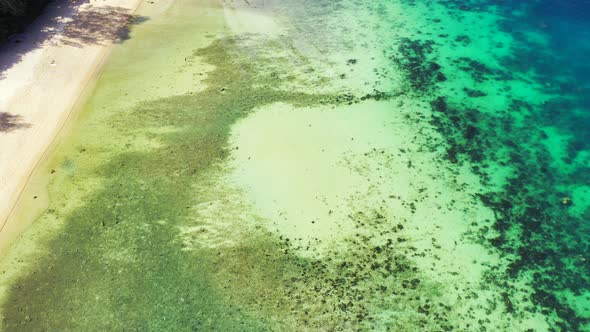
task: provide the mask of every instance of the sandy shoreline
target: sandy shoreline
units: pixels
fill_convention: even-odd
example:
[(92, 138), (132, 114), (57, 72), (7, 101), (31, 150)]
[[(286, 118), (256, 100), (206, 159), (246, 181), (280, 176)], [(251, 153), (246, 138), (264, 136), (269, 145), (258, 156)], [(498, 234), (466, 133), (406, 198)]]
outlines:
[[(4, 70), (0, 75), (0, 112), (3, 116), (0, 131), (0, 254), (29, 223), (37, 212), (24, 209), (19, 219), (12, 215), (17, 205), (34, 199), (42, 202), (48, 200), (40, 185), (38, 191), (28, 197), (24, 190), (32, 175), (54, 140), (68, 122), (87, 88), (91, 86), (115, 41), (128, 37), (128, 22), (143, 0), (106, 0), (100, 2), (92, 1), (75, 7), (63, 8), (54, 3), (49, 6), (44, 14), (23, 33), (15, 36), (0, 48), (0, 67)], [(96, 25), (106, 28), (97, 31)]]

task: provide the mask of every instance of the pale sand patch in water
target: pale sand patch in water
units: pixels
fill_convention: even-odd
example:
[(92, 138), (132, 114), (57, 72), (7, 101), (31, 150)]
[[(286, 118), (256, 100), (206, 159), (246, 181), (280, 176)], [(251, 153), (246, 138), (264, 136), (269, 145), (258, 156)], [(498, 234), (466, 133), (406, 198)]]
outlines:
[(392, 149), (401, 144), (388, 132), (395, 124), (386, 122), (388, 110), (385, 105), (375, 109), (365, 106), (356, 106), (346, 110), (337, 109), (312, 109), (294, 110), (289, 104), (275, 104), (256, 112), (235, 126), (232, 145), (235, 149), (232, 164), (235, 169), (234, 180), (247, 188), (249, 197), (261, 211), (263, 215), (273, 221), (273, 226), (286, 236), (311, 241), (317, 239), (324, 241), (347, 236), (353, 230), (351, 222), (346, 216), (352, 212), (349, 207), (356, 197), (362, 197), (371, 189), (372, 183), (348, 165), (347, 158), (369, 152), (372, 148)]
[[(445, 286), (440, 298), (459, 312), (471, 312), (490, 317), (498, 328), (512, 324), (523, 326), (544, 326), (541, 317), (533, 315), (517, 320), (504, 317), (503, 310), (490, 310), (489, 303), (500, 301), (497, 291), (481, 289), (484, 270), (500, 261), (499, 254), (475, 242), (473, 224), (491, 226), (494, 215), (473, 196), (479, 189), (478, 179), (465, 168), (456, 173), (436, 152), (426, 150), (426, 137), (436, 137), (436, 133), (423, 123), (410, 121), (407, 117), (416, 106), (408, 99), (403, 107), (397, 102), (368, 102), (335, 108), (298, 108), (280, 103), (261, 108), (234, 126), (231, 142), (233, 154), (230, 163), (233, 173), (229, 178), (230, 183), (242, 189), (254, 208), (267, 222), (268, 229), (294, 241), (301, 246), (297, 253), (302, 256), (319, 257), (343, 244), (344, 240), (371, 229), (356, 228), (353, 219), (370, 218), (378, 213), (391, 228), (403, 225), (400, 233), (415, 250), (405, 254), (415, 262), (423, 274)], [(472, 299), (471, 292), (475, 292), (480, 296)]]
[(225, 21), (229, 29), (236, 34), (254, 34), (263, 35), (267, 37), (275, 38), (286, 33), (283, 27), (281, 27), (275, 19), (270, 11), (272, 7), (263, 0), (254, 0), (250, 1), (238, 0), (230, 0), (224, 2), (224, 11)]

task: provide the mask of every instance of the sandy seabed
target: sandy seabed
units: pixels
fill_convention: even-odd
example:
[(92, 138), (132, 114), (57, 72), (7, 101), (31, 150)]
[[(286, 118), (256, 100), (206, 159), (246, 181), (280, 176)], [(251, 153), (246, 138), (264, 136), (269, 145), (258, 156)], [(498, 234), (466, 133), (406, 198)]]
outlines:
[[(1, 311), (4, 330), (389, 330), (542, 331), (561, 326), (582, 330), (587, 326), (587, 292), (564, 279), (554, 290), (547, 287), (560, 275), (550, 271), (570, 257), (551, 256), (533, 240), (546, 235), (533, 226), (538, 214), (551, 215), (554, 207), (573, 219), (584, 214), (584, 186), (571, 190), (574, 205), (563, 203), (565, 195), (545, 196), (553, 204), (542, 211), (530, 193), (553, 184), (518, 175), (530, 165), (516, 157), (534, 149), (528, 160), (543, 155), (544, 145), (514, 145), (512, 126), (519, 126), (531, 140), (551, 130), (528, 125), (542, 101), (555, 97), (524, 71), (510, 75), (505, 60), (523, 46), (515, 36), (500, 28), (505, 18), (500, 10), (485, 3), (467, 9), (445, 2), (379, 1), (365, 4), (352, 1), (235, 1), (143, 3), (128, 19), (134, 24), (114, 48), (94, 81), (91, 76), (109, 50), (110, 42), (84, 45), (54, 43), (29, 54), (0, 83), (19, 79), (32, 103), (20, 112), (16, 102), (5, 108), (31, 125), (1, 134), (11, 152), (28, 157), (32, 168), (18, 181), (5, 193), (12, 202), (36, 163), (42, 159), (11, 216), (7, 234), (20, 234), (0, 262)], [(48, 143), (68, 123), (49, 152), (24, 136), (41, 135), (34, 121), (50, 126), (39, 140)], [(38, 96), (52, 96), (51, 89), (59, 91), (53, 120), (39, 107), (51, 105)], [(41, 77), (30, 82), (14, 71), (28, 62)], [(65, 120), (89, 80), (93, 82), (72, 118)], [(63, 75), (52, 76), (50, 70), (64, 70), (79, 80)], [(570, 270), (582, 281), (587, 277), (582, 269)], [(541, 167), (528, 170), (533, 175), (544, 174)], [(33, 159), (22, 142), (38, 153)], [(71, 56), (89, 62), (67, 62)], [(51, 49), (66, 58), (49, 56)], [(530, 189), (521, 192), (511, 182)], [(63, 87), (51, 80), (64, 78)], [(85, 79), (72, 74), (86, 71)]]

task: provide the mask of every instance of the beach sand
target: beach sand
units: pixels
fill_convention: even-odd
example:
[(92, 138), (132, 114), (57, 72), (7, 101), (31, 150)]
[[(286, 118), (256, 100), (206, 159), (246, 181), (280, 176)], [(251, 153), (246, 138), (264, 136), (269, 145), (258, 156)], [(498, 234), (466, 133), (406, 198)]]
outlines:
[[(0, 50), (0, 68), (5, 69), (0, 75), (0, 111), (9, 117), (5, 128), (0, 129), (0, 254), (42, 209), (48, 199), (42, 183), (31, 185), (26, 193), (23, 191), (32, 174), (55, 138), (74, 114), (84, 95), (85, 88), (90, 90), (113, 44), (125, 38), (133, 18), (132, 14), (142, 1), (138, 0), (109, 0), (105, 1), (92, 1), (73, 7), (50, 4), (43, 14), (24, 32), (12, 37)], [(16, 203), (26, 206), (33, 200), (41, 201), (28, 208), (20, 208), (18, 215), (12, 215)], [(98, 29), (94, 24), (101, 25)]]

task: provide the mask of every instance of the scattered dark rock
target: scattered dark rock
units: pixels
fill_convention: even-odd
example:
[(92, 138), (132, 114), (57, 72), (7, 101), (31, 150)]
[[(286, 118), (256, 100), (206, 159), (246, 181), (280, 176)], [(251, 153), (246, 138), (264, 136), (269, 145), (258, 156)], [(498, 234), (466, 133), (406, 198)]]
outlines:
[(464, 88), (464, 91), (469, 97), (474, 98), (487, 96), (487, 93), (484, 92), (479, 90)]

